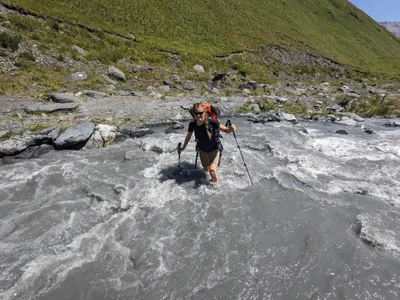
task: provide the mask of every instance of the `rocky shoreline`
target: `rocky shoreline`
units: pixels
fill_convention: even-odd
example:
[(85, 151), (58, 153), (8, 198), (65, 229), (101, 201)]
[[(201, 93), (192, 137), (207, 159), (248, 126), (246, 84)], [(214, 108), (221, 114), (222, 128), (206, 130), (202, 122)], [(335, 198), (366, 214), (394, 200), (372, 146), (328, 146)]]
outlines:
[[(370, 85), (363, 82), (352, 83), (352, 87), (342, 84), (337, 87), (328, 82), (317, 84), (290, 82), (267, 85), (244, 80), (230, 96), (226, 90), (214, 88), (206, 92), (200, 92), (196, 86), (189, 92), (188, 86), (173, 97), (160, 94), (169, 84), (149, 88), (145, 91), (132, 91), (122, 90), (109, 95), (96, 91), (83, 91), (75, 94), (69, 93), (50, 93), (47, 100), (31, 98), (20, 98), (0, 96), (2, 118), (0, 122), (0, 157), (33, 158), (53, 149), (73, 149), (106, 147), (115, 141), (127, 137), (139, 137), (152, 132), (149, 126), (161, 123), (170, 125), (169, 132), (183, 128), (182, 121), (192, 118), (185, 108), (191, 106), (196, 102), (209, 102), (221, 108), (223, 117), (237, 115), (246, 115), (250, 121), (259, 123), (282, 121), (296, 123), (299, 117), (306, 120), (323, 120), (347, 126), (361, 125), (365, 120), (357, 114), (349, 111), (349, 106), (359, 102), (362, 97), (371, 96), (385, 100), (392, 98), (400, 102), (399, 87)], [(394, 121), (388, 121), (387, 126), (399, 127), (400, 125)], [(399, 116), (399, 111), (393, 111), (393, 117)]]

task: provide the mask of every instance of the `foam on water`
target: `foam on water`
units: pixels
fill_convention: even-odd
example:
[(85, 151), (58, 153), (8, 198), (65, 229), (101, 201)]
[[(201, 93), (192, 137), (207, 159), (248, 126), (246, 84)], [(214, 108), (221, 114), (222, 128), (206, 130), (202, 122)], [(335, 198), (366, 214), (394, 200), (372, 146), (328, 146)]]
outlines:
[[(284, 181), (285, 186), (295, 187), (282, 177), (282, 173), (287, 171), (300, 181), (319, 191), (334, 194), (343, 192), (372, 195), (400, 205), (400, 163), (398, 137), (400, 137), (398, 131), (380, 132), (372, 137), (366, 135), (358, 137), (327, 134), (319, 129), (308, 129), (311, 139), (306, 142), (303, 147), (289, 147), (275, 146), (278, 150), (273, 152), (283, 161), (288, 160), (288, 166), (275, 169), (274, 176)], [(281, 144), (280, 139), (276, 143)]]
[[(397, 225), (396, 219), (392, 219), (390, 215), (385, 215), (385, 220), (382, 219), (382, 215), (367, 213), (363, 213), (357, 217), (362, 225), (361, 232), (360, 236), (374, 247), (380, 248), (391, 253), (393, 255), (398, 259), (400, 259), (400, 235), (398, 230), (400, 227), (399, 225)], [(388, 217), (390, 221), (388, 223)]]

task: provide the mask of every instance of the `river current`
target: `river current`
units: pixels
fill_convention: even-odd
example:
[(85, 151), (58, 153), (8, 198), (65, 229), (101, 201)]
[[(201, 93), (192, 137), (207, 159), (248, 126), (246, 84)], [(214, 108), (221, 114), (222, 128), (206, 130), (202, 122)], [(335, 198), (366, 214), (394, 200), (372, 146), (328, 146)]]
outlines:
[[(186, 129), (167, 135), (163, 126), (154, 128), (154, 134), (124, 141), (100, 150), (54, 151), (35, 159), (0, 165), (0, 299), (50, 300), (55, 299), (364, 299), (400, 299), (400, 129), (382, 127), (384, 120), (367, 120), (365, 126), (375, 131), (369, 135), (360, 127), (346, 127), (335, 124), (318, 122), (252, 124), (244, 119), (231, 119), (237, 126), (237, 141), (231, 135), (223, 134), (224, 150), (218, 172), (221, 181), (218, 185), (210, 184), (206, 175), (200, 168), (194, 169), (195, 153), (193, 139), (179, 160), (175, 149), (186, 133)], [(340, 129), (347, 129), (348, 135), (334, 133)], [(237, 142), (249, 170), (248, 175)]]

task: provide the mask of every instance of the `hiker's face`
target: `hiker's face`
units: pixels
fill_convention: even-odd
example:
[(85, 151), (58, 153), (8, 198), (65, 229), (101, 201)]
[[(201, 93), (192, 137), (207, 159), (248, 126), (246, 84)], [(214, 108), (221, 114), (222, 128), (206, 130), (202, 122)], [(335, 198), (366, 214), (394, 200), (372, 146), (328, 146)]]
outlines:
[(196, 110), (194, 113), (195, 117), (197, 120), (201, 120), (203, 119), (205, 114), (204, 111), (205, 110)]

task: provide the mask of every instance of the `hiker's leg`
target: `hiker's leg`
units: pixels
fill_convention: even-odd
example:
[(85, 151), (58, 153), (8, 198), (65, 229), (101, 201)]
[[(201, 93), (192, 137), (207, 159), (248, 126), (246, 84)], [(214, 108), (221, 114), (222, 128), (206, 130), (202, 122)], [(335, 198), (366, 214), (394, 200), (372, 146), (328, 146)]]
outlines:
[(201, 163), (205, 172), (209, 172), (209, 168), (211, 164), (210, 160), (209, 162), (209, 157), (208, 153), (200, 150), (199, 153)]
[(209, 167), (209, 172), (211, 179), (211, 181), (216, 182), (218, 182), (217, 169), (218, 164), (219, 160), (220, 152), (217, 150), (215, 150), (209, 153), (209, 157), (211, 162), (211, 164)]
[(211, 165), (209, 169), (209, 173), (211, 178), (211, 181), (216, 183), (218, 182), (218, 178), (216, 170), (217, 166), (215, 165)]

